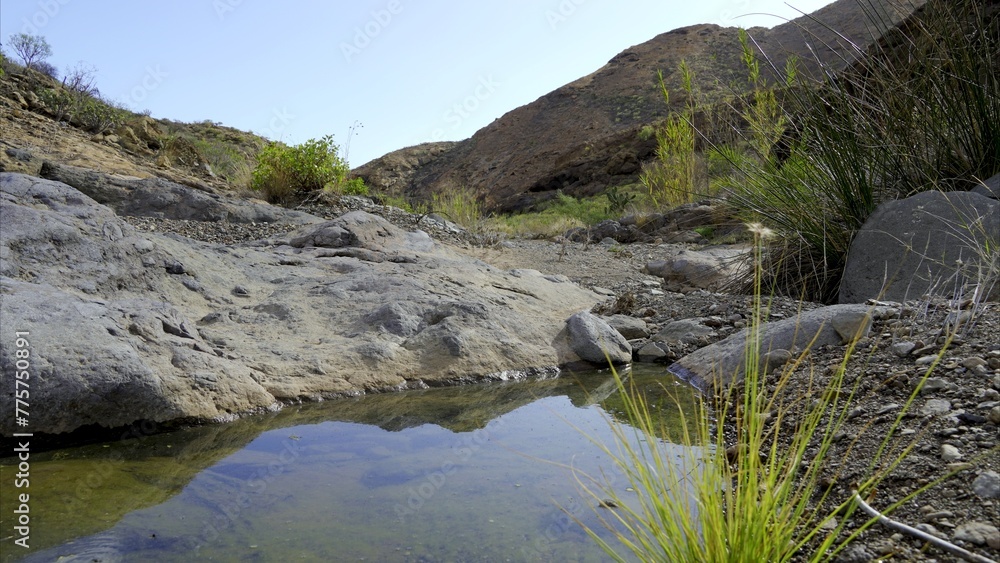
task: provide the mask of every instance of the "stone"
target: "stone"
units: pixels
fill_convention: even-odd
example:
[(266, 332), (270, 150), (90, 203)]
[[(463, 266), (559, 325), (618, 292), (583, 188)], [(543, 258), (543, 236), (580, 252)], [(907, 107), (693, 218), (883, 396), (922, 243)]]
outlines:
[[(109, 209), (67, 184), (3, 171), (0, 177), (0, 309), (3, 326), (31, 332), (31, 346), (44, 351), (32, 364), (38, 376), (31, 388), (33, 401), (47, 406), (32, 413), (33, 432), (66, 433), (87, 425), (124, 426), (139, 420), (209, 422), (280, 407), (283, 402), (482, 380), (521, 378), (581, 362), (568, 342), (566, 317), (601, 302), (602, 297), (559, 276), (546, 276), (534, 270), (501, 271), (431, 239), (422, 231), (407, 231), (365, 212), (354, 212), (328, 222), (310, 218), (299, 229), (271, 240), (237, 245), (207, 244), (176, 235), (139, 232)], [(0, 349), (0, 373), (14, 371), (14, 352), (4, 345)], [(0, 418), (0, 436), (17, 432), (13, 417)], [(13, 412), (13, 394), (0, 394), (0, 412)], [(259, 216), (294, 218), (260, 203)], [(614, 355), (618, 361), (630, 361), (631, 349), (625, 346)], [(622, 335), (597, 318), (614, 343)], [(359, 257), (368, 253), (386, 258), (369, 262)], [(330, 255), (343, 250), (358, 251), (358, 256)], [(194, 201), (168, 188), (168, 196)], [(314, 243), (344, 245), (335, 249)]]
[(628, 340), (639, 339), (648, 337), (650, 333), (647, 323), (641, 319), (625, 315), (617, 314), (601, 318)]
[(635, 356), (636, 361), (647, 363), (660, 362), (666, 362), (671, 358), (672, 353), (668, 345), (662, 342), (646, 342), (638, 351)]
[(923, 416), (935, 416), (945, 414), (951, 411), (951, 402), (946, 399), (936, 399), (930, 399), (925, 402), (920, 411)]
[[(761, 351), (802, 349), (811, 343), (815, 346), (845, 345), (844, 337), (834, 328), (834, 320), (840, 317), (839, 326), (854, 323), (858, 326), (867, 325), (872, 314), (878, 312), (867, 305), (834, 305), (800, 313), (796, 316), (766, 323), (760, 329)], [(746, 348), (749, 329), (743, 330), (709, 346), (704, 347), (680, 359), (668, 368), (672, 373), (704, 390), (712, 385), (723, 384), (742, 378), (745, 367)]]
[(668, 291), (685, 291), (693, 289), (720, 289), (736, 277), (744, 265), (742, 259), (746, 254), (746, 249), (738, 248), (721, 248), (698, 251), (692, 250), (683, 250), (669, 259), (650, 261), (645, 266), (646, 273), (664, 278), (664, 289)]
[(1000, 172), (982, 182), (974, 187), (971, 192), (991, 198), (996, 200), (1000, 200)]
[(1000, 406), (996, 406), (990, 409), (987, 419), (992, 423), (996, 425), (1000, 426)]
[(671, 345), (694, 344), (699, 343), (703, 337), (711, 336), (716, 332), (711, 328), (706, 326), (696, 319), (685, 319), (671, 322), (658, 332), (653, 338), (654, 341), (661, 342)]
[[(952, 192), (926, 191), (905, 199), (889, 201), (879, 206), (870, 216), (855, 237), (849, 250), (839, 296), (839, 303), (862, 303), (869, 299), (897, 301), (919, 298), (931, 291), (946, 292), (949, 298), (956, 287), (975, 280), (978, 274), (979, 250), (989, 240), (1000, 240), (1000, 201), (972, 192)], [(988, 300), (1000, 300), (1000, 285), (994, 285)], [(960, 225), (976, 225), (964, 229)]]
[(904, 357), (908, 355), (916, 348), (916, 344), (912, 342), (900, 342), (893, 344), (891, 348), (894, 354), (901, 357)]
[(976, 545), (984, 545), (994, 549), (1000, 549), (1000, 530), (995, 525), (983, 522), (968, 522), (957, 527), (953, 534), (952, 539), (956, 541), (964, 541)]
[(954, 462), (964, 457), (958, 448), (950, 444), (942, 444), (940, 448), (941, 459), (946, 462)]
[(978, 475), (972, 484), (972, 489), (975, 494), (981, 498), (986, 499), (1000, 499), (1000, 474), (991, 470), (987, 470)]
[(628, 342), (621, 334), (600, 318), (586, 311), (581, 311), (568, 318), (567, 325), (570, 348), (583, 360), (598, 365), (606, 365), (610, 362), (613, 366), (630, 363), (632, 358), (632, 349)]

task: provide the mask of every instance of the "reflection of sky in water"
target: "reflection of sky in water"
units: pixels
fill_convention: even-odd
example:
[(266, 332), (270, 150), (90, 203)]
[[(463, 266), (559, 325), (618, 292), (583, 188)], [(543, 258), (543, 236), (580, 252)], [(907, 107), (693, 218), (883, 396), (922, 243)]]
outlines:
[[(151, 488), (163, 487), (149, 466), (190, 461), (189, 475), (174, 468), (171, 477), (187, 481), (182, 491), (128, 512), (99, 532), (38, 554), (38, 560), (50, 560), (59, 555), (129, 560), (184, 561), (199, 557), (217, 560), (358, 560), (389, 561), (560, 560), (601, 561), (607, 558), (563, 510), (597, 528), (591, 500), (582, 494), (571, 469), (594, 476), (606, 475), (619, 495), (627, 498), (626, 483), (591, 438), (613, 444), (606, 413), (591, 401), (607, 397), (606, 376), (590, 375), (580, 381), (599, 397), (585, 395), (569, 379), (433, 390), (412, 394), (381, 395), (292, 409), (255, 424), (242, 444), (234, 439), (232, 450), (219, 452), (202, 444), (197, 451), (178, 442), (173, 456), (121, 462), (118, 472), (92, 496), (98, 504), (105, 495), (104, 487), (114, 487), (140, 472)], [(78, 527), (69, 514), (49, 546), (67, 541)], [(94, 457), (122, 445), (91, 447), (84, 468), (93, 467)], [(61, 473), (46, 475), (45, 480), (73, 479), (63, 466)], [(457, 432), (432, 422), (435, 412), (443, 414), (439, 423), (464, 430)], [(393, 429), (344, 420), (376, 420)], [(177, 438), (164, 435), (146, 439), (157, 443)], [(215, 435), (205, 444), (216, 444), (224, 439)], [(43, 475), (46, 463), (36, 462)], [(652, 375), (660, 382), (662, 369)]]

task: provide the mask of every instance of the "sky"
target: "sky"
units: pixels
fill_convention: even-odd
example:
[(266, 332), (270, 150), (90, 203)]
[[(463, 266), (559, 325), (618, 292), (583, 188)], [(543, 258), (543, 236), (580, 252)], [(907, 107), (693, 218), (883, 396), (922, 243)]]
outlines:
[(125, 0), (4, 0), (0, 5), (0, 40), (6, 45), (11, 34), (43, 35), (54, 51), (49, 61), (63, 74), (81, 62), (95, 69), (100, 94), (136, 111), (148, 110), (153, 117), (188, 122), (209, 120), (292, 144), (332, 134), (352, 168), (397, 149), (429, 141), (462, 140), (499, 117), (597, 69), (621, 51), (678, 27), (702, 23), (747, 27), (776, 25), (829, 4), (830, 0), (562, 0), (359, 0), (353, 1), (175, 0), (168, 2)]

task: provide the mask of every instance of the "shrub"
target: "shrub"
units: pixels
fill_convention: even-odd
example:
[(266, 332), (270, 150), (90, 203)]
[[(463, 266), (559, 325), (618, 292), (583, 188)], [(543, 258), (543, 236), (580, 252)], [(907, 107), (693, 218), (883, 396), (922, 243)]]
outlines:
[(76, 99), (67, 90), (60, 88), (43, 88), (36, 92), (40, 102), (47, 108), (51, 116), (57, 121), (63, 121), (68, 120), (76, 105)]
[(129, 111), (116, 102), (92, 96), (86, 95), (79, 99), (74, 109), (74, 117), (83, 129), (93, 133), (101, 133), (114, 129), (123, 124), (128, 116)]
[(370, 192), (368, 186), (365, 184), (363, 179), (359, 177), (355, 177), (343, 182), (340, 188), (341, 193), (345, 195), (364, 196), (368, 196)]
[(483, 218), (483, 211), (476, 194), (466, 187), (458, 189), (451, 189), (438, 193), (432, 194), (431, 208), (433, 212), (441, 214), (450, 220), (473, 232), (478, 232)]
[(23, 33), (9, 35), (8, 43), (15, 53), (21, 60), (24, 67), (38, 70), (37, 65), (52, 55), (51, 47), (43, 36), (31, 35)]
[(279, 142), (271, 143), (258, 154), (257, 165), (252, 174), (251, 188), (263, 192), (268, 200), (274, 202), (286, 202), (320, 190), (329, 185), (339, 186), (349, 171), (348, 164), (338, 156), (338, 147), (333, 141), (333, 135), (328, 135), (318, 139), (311, 139), (297, 146), (288, 146)]
[(46, 61), (38, 61), (33, 64), (33, 69), (53, 79), (54, 80), (58, 80), (58, 70), (55, 66), (51, 64)]

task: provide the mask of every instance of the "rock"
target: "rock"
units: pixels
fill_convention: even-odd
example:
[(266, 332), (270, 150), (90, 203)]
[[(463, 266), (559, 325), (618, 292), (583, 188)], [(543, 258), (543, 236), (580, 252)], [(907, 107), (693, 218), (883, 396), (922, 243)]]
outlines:
[(945, 414), (951, 411), (951, 402), (946, 399), (929, 399), (924, 404), (920, 411), (923, 416), (935, 416)]
[(568, 318), (567, 325), (570, 348), (583, 360), (598, 365), (607, 365), (609, 362), (614, 365), (626, 364), (632, 361), (632, 348), (621, 334), (597, 316), (585, 311), (581, 311)]
[(647, 363), (660, 362), (665, 362), (672, 358), (672, 353), (668, 345), (662, 342), (648, 342), (640, 348), (636, 354), (636, 361)]
[(852, 543), (833, 560), (837, 563), (868, 563), (876, 558), (874, 553), (865, 546), (857, 543)]
[(963, 456), (959, 449), (950, 444), (942, 444), (940, 448), (941, 459), (946, 462), (955, 462), (962, 458)]
[[(846, 343), (841, 334), (833, 328), (835, 324), (842, 327), (852, 324), (856, 326), (867, 326), (874, 311), (868, 305), (834, 305), (801, 313), (797, 316), (765, 324), (761, 329), (761, 353), (771, 350), (791, 350), (805, 348), (811, 341), (813, 346), (842, 345)], [(698, 350), (680, 359), (668, 368), (671, 372), (703, 389), (712, 384), (723, 384), (742, 377), (745, 366), (746, 347), (749, 329), (745, 329), (716, 343)]]
[(1000, 200), (1000, 174), (996, 174), (975, 187), (970, 192), (997, 200)]
[(212, 222), (221, 221), (237, 223), (261, 223), (282, 222), (292, 225), (315, 223), (322, 220), (311, 215), (266, 204), (231, 198), (198, 190), (159, 178), (137, 178), (106, 174), (72, 166), (43, 162), (40, 175), (44, 178), (68, 184), (101, 203), (113, 209), (117, 215)]
[[(947, 291), (949, 298), (955, 287), (978, 277), (979, 249), (990, 240), (1000, 240), (1000, 202), (975, 193), (926, 191), (905, 199), (885, 202), (871, 215), (856, 235), (849, 251), (839, 295), (839, 303), (862, 303), (869, 299), (900, 301), (918, 298), (931, 291)], [(1000, 285), (994, 285), (989, 300), (1000, 300)], [(976, 225), (966, 230), (959, 225)]]
[(706, 326), (696, 319), (684, 319), (669, 323), (652, 338), (656, 342), (661, 342), (671, 345), (694, 344), (700, 343), (704, 337), (712, 336), (716, 332), (711, 328)]
[(900, 357), (904, 357), (908, 355), (916, 348), (916, 344), (912, 342), (899, 342), (892, 345), (892, 349), (893, 353)]
[(975, 494), (981, 498), (986, 499), (1000, 499), (1000, 474), (991, 470), (987, 470), (980, 474), (972, 483), (972, 489)]
[(649, 336), (650, 332), (646, 322), (641, 319), (625, 315), (617, 314), (601, 318), (628, 340), (645, 338)]
[(683, 250), (671, 259), (652, 261), (646, 264), (645, 272), (665, 279), (664, 290), (677, 291), (695, 289), (719, 289), (734, 279), (742, 266), (741, 257), (745, 256), (745, 249), (737, 248), (720, 248), (700, 251)]
[(996, 406), (991, 409), (987, 418), (992, 423), (996, 425), (1000, 426), (1000, 406)]
[(963, 541), (971, 543), (975, 545), (985, 545), (993, 549), (1000, 549), (1000, 530), (995, 525), (982, 522), (968, 522), (957, 527), (954, 532), (952, 539), (956, 541)]
[(792, 359), (792, 355), (790, 351), (782, 349), (771, 350), (763, 354), (761, 358), (763, 366), (767, 373), (770, 373), (779, 370), (788, 363)]
[[(31, 398), (47, 407), (31, 414), (33, 432), (65, 433), (86, 425), (122, 426), (142, 419), (160, 422), (226, 420), (240, 414), (275, 408), (281, 402), (486, 379), (511, 379), (581, 361), (569, 345), (565, 318), (603, 298), (558, 276), (546, 276), (534, 270), (502, 271), (434, 242), (421, 232), (409, 232), (359, 211), (333, 221), (310, 224), (268, 243), (225, 245), (203, 243), (180, 236), (138, 232), (107, 208), (66, 184), (17, 174), (0, 173), (0, 314), (4, 327), (30, 332), (35, 375)], [(12, 349), (0, 346), (0, 373), (11, 373), (15, 367)], [(330, 256), (343, 250), (385, 257), (379, 263), (354, 256)], [(0, 420), (0, 435), (18, 432), (11, 416)], [(0, 412), (13, 412), (13, 394), (0, 394)], [(604, 330), (620, 339), (621, 335), (598, 319)], [(344, 245), (333, 249), (311, 243)]]

